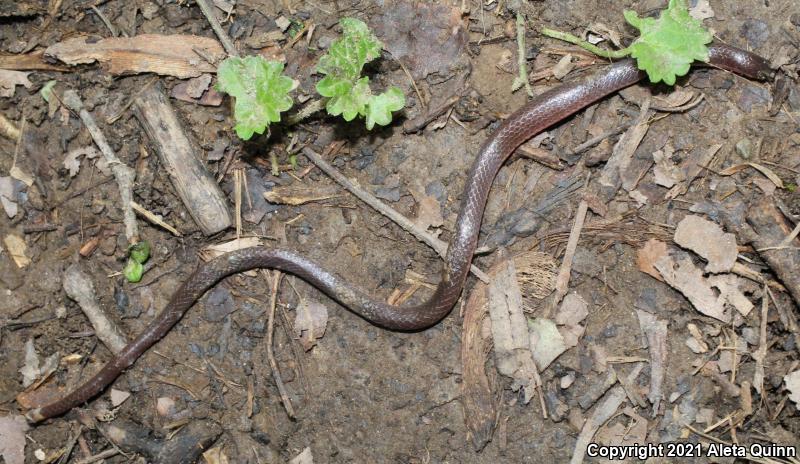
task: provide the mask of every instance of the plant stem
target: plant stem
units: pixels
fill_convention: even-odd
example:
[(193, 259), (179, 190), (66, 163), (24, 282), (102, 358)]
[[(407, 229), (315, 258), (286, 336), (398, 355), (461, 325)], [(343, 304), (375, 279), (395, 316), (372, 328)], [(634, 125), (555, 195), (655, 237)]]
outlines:
[(515, 80), (515, 84), (519, 83), (524, 84), (527, 93), (530, 97), (534, 96), (528, 77), (526, 62), (525, 39), (525, 21), (523, 15), (518, 12), (516, 18), (517, 35), (518, 55), (518, 60), (519, 76)]
[(290, 116), (286, 120), (286, 124), (290, 126), (294, 125), (302, 121), (313, 114), (325, 108), (327, 102), (327, 98), (321, 98), (321, 99), (312, 101), (302, 108), (295, 114)]
[(625, 57), (631, 53), (628, 47), (620, 50), (608, 50), (598, 47), (571, 34), (546, 28), (542, 28), (541, 33), (546, 36), (568, 42), (581, 47), (590, 52), (602, 57), (610, 59), (617, 59)]

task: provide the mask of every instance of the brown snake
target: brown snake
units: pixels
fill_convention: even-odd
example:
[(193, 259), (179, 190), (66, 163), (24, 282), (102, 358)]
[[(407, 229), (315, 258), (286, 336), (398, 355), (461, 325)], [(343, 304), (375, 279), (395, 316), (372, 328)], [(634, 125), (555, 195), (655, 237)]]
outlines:
[[(610, 94), (638, 82), (645, 76), (632, 60), (623, 60), (612, 65), (600, 73), (581, 82), (563, 84), (536, 97), (505, 120), (483, 145), (467, 177), (461, 207), (443, 267), (441, 280), (434, 294), (425, 303), (409, 307), (392, 306), (372, 297), (294, 251), (253, 247), (226, 254), (198, 268), (176, 292), (162, 312), (130, 343), (87, 382), (63, 398), (46, 406), (29, 411), (26, 416), (30, 422), (38, 422), (65, 412), (95, 396), (118, 377), (121, 372), (135, 362), (147, 349), (166, 335), (192, 305), (210, 288), (226, 276), (256, 268), (272, 268), (293, 274), (305, 280), (350, 310), (376, 325), (395, 330), (418, 330), (432, 326), (446, 316), (460, 296), (477, 243), (486, 202), (495, 175), (512, 152), (527, 139)], [(754, 79), (767, 79), (772, 73), (766, 60), (754, 54), (726, 45), (717, 44), (709, 46), (709, 64)]]

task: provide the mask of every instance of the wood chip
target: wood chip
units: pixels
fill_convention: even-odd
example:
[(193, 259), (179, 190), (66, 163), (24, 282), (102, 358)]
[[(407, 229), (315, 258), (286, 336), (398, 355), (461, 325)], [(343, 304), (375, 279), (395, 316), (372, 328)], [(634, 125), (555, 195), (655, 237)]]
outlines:
[[(48, 47), (45, 51), (45, 57), (57, 59), (67, 64), (73, 65), (100, 62), (107, 66), (109, 72), (114, 75), (145, 73), (149, 72), (181, 78), (197, 77), (204, 73), (216, 73), (216, 63), (226, 56), (220, 44), (215, 39), (191, 35), (170, 35), (144, 34), (129, 38), (120, 37), (103, 39), (96, 41), (86, 37), (71, 38)], [(204, 57), (211, 59), (214, 63), (207, 62)]]

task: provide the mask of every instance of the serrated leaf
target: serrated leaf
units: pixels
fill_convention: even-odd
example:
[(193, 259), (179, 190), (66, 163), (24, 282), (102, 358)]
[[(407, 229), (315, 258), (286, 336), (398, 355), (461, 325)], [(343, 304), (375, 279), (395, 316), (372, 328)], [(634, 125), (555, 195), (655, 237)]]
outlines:
[(383, 93), (372, 97), (367, 104), (366, 113), (366, 128), (371, 131), (375, 124), (383, 126), (388, 125), (392, 119), (392, 112), (398, 111), (404, 107), (405, 103), (405, 98), (403, 92), (398, 88), (393, 86)]
[(342, 28), (342, 36), (331, 43), (328, 53), (321, 57), (317, 67), (318, 73), (334, 76), (354, 82), (359, 76), (364, 65), (379, 56), (383, 45), (374, 35), (363, 21), (353, 18), (342, 18), (339, 23)]
[(295, 80), (282, 75), (284, 65), (279, 62), (267, 60), (259, 56), (249, 56), (244, 58), (230, 57), (223, 61), (218, 68), (218, 89), (235, 97), (234, 117), (237, 123), (235, 127), (238, 136), (244, 140), (250, 139), (254, 133), (263, 134), (270, 123), (280, 121), (280, 113), (292, 107), (292, 99), (288, 94), (295, 86)]
[(132, 260), (141, 264), (145, 263), (149, 259), (150, 253), (150, 244), (146, 241), (142, 241), (130, 246), (129, 249), (129, 256)]
[(351, 121), (360, 114), (364, 115), (366, 111), (366, 107), (372, 95), (369, 86), (369, 78), (365, 76), (355, 82), (355, 84), (349, 85), (346, 93), (331, 96), (326, 105), (327, 112), (334, 116), (341, 115), (347, 121)]
[(123, 270), (123, 274), (129, 282), (134, 283), (141, 281), (143, 275), (144, 269), (143, 265), (137, 262), (132, 259), (129, 259), (124, 269)]
[(708, 61), (708, 49), (706, 45), (712, 41), (712, 35), (702, 26), (701, 22), (690, 16), (685, 0), (670, 0), (667, 10), (662, 11), (658, 19), (648, 18), (639, 18), (635, 12), (629, 10), (623, 11), (627, 22), (638, 29), (641, 35), (629, 48), (633, 57), (637, 59), (638, 68), (647, 72), (651, 82), (656, 83), (660, 81), (673, 85), (677, 76), (685, 76), (694, 60)]

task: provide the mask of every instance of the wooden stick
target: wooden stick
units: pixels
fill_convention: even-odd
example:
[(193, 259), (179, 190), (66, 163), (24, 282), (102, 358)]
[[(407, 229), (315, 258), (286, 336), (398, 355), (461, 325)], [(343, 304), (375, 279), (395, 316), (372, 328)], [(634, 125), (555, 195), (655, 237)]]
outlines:
[(205, 235), (213, 235), (231, 226), (231, 217), (224, 194), (197, 156), (200, 151), (187, 135), (173, 108), (169, 102), (160, 84), (156, 83), (146, 90), (134, 100), (134, 113), (149, 137), (169, 175), (175, 190), (196, 223)]

